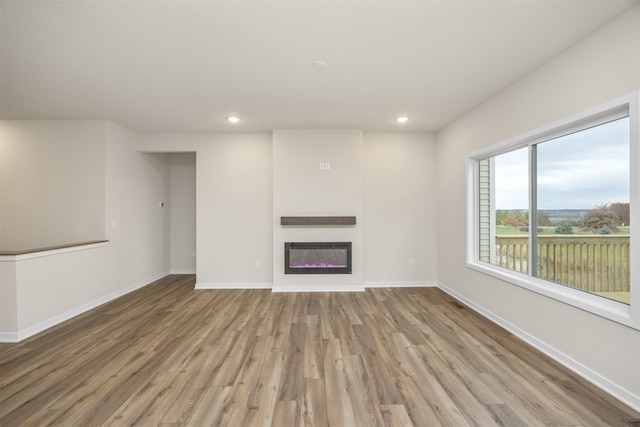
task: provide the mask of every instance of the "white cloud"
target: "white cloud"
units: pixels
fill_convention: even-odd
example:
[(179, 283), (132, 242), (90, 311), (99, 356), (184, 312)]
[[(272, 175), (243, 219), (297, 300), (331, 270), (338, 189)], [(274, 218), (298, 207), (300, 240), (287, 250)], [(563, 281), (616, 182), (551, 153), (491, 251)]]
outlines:
[(537, 145), (538, 159), (538, 206), (542, 209), (592, 208), (603, 203), (629, 202), (629, 160), (628, 119), (623, 119)]
[[(549, 141), (537, 144), (537, 196), (539, 209), (590, 209), (599, 204), (629, 201), (629, 123), (628, 119), (622, 119)], [(496, 209), (520, 209), (528, 207), (528, 150), (526, 148), (495, 157)]]

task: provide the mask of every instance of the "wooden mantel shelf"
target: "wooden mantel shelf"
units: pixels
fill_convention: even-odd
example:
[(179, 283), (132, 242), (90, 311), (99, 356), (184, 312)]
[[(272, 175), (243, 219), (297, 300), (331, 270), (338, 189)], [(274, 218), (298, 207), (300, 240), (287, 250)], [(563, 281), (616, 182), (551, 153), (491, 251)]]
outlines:
[(356, 216), (281, 216), (281, 225), (286, 226), (347, 226), (356, 224)]

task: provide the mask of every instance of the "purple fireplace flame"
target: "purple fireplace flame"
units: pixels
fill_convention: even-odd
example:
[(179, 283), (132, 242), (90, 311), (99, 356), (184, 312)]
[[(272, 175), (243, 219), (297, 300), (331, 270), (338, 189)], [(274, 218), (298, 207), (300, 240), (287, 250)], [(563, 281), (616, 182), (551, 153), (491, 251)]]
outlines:
[(308, 263), (303, 263), (293, 264), (288, 267), (292, 268), (345, 268), (347, 264), (341, 264), (325, 263), (319, 262), (317, 263), (315, 262), (310, 264)]
[(351, 242), (285, 242), (285, 274), (351, 274)]

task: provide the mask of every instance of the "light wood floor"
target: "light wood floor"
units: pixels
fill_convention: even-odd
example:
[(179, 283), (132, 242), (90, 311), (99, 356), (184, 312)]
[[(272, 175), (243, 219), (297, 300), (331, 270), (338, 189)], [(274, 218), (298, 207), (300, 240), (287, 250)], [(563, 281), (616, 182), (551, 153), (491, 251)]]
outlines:
[(639, 418), (638, 414), (435, 288), (374, 289), (361, 293), (272, 293), (267, 290), (194, 290), (194, 276), (172, 276), (84, 314), (20, 344), (0, 344), (0, 426), (184, 425), (205, 426), (421, 426), (501, 425), (506, 426), (630, 426), (625, 420)]

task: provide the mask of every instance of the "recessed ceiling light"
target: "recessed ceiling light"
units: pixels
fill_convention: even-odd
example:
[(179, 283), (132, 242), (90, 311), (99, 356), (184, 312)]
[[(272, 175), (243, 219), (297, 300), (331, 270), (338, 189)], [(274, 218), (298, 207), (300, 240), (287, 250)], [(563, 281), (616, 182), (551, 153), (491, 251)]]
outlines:
[(317, 60), (319, 61), (314, 61), (312, 65), (315, 70), (320, 71), (324, 71), (327, 67), (327, 63), (324, 61), (323, 61)]
[(240, 118), (236, 116), (229, 116), (228, 118), (227, 116), (227, 121), (234, 124), (239, 122), (240, 120)]
[(401, 117), (397, 117), (396, 120), (397, 123), (406, 123), (409, 119), (408, 117), (404, 116), (399, 116)]

